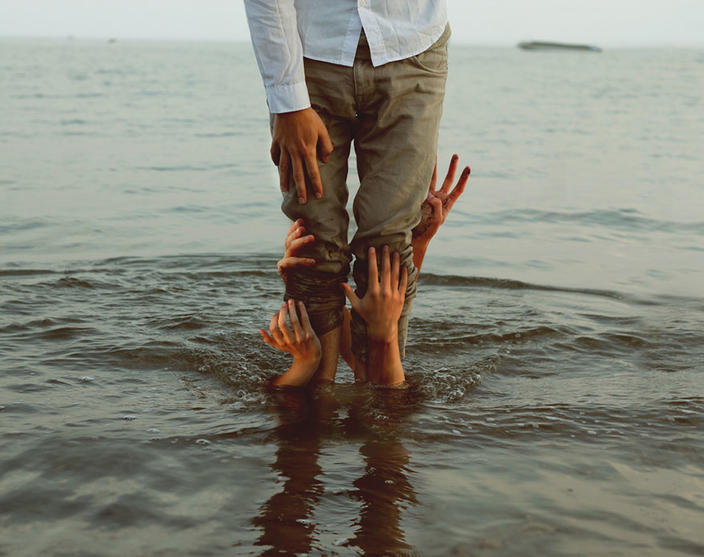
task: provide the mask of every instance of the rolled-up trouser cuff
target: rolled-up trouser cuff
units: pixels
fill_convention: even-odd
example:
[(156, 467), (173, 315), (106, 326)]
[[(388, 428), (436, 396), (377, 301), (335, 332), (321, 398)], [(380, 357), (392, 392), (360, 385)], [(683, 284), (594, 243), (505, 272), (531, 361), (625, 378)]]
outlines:
[(340, 284), (346, 280), (344, 275), (332, 275), (328, 273), (321, 273), (308, 269), (300, 271), (292, 270), (286, 280), (285, 300), (292, 299), (304, 302), (313, 328), (318, 336), (322, 335), (340, 326), (343, 320), (343, 309), (345, 302), (345, 296)]

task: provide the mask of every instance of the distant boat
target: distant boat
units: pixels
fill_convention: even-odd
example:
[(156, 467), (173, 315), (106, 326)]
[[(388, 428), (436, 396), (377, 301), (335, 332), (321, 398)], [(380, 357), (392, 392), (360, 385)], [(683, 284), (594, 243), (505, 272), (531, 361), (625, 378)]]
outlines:
[(573, 50), (595, 52), (600, 52), (603, 50), (597, 46), (589, 45), (552, 42), (534, 41), (527, 41), (518, 43), (518, 47), (525, 50)]

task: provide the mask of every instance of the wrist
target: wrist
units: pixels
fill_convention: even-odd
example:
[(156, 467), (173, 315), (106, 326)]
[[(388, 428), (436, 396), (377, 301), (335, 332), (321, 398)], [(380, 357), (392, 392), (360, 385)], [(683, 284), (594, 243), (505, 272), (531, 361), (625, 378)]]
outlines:
[(294, 357), (294, 361), (286, 372), (272, 382), (272, 386), (277, 387), (304, 387), (309, 383), (319, 366), (320, 358), (314, 359), (308, 358)]
[(317, 368), (321, 360), (321, 353), (309, 355), (295, 355), (293, 361), (293, 366), (300, 367), (304, 367), (313, 366)]
[(426, 251), (432, 237), (419, 236), (413, 238), (411, 243), (414, 253), (418, 252), (423, 253)]
[(382, 326), (367, 325), (367, 334), (368, 340), (376, 343), (387, 344), (391, 344), (397, 341), (398, 331), (397, 322), (390, 326), (386, 325)]

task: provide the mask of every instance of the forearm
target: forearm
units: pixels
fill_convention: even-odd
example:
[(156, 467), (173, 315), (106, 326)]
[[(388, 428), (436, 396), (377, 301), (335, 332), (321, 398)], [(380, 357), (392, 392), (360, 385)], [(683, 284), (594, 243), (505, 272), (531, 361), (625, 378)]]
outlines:
[(426, 240), (419, 237), (419, 238), (412, 238), (413, 262), (417, 272), (421, 272), (420, 271), (430, 240)]
[(353, 371), (355, 368), (355, 359), (352, 352), (351, 345), (351, 315), (346, 306), (343, 310), (343, 318), (340, 343), (340, 354), (345, 361)]
[(397, 331), (395, 329), (392, 334), (383, 338), (376, 338), (371, 335), (368, 339), (369, 356), (368, 371), (371, 379), (374, 384), (385, 386), (397, 386), (403, 384), (405, 380), (405, 375), (402, 364), (400, 354)]
[(297, 111), (310, 107), (310, 102), (306, 85), (303, 64), (303, 49), (298, 30), (294, 0), (245, 0), (244, 2), (254, 51), (266, 91), (269, 108), (272, 113), (281, 113)]

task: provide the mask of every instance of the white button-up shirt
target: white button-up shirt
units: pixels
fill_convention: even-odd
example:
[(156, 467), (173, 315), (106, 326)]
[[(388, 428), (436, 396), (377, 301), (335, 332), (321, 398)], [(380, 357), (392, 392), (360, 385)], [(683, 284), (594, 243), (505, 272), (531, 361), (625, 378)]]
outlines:
[(446, 0), (244, 0), (255, 54), (266, 90), (269, 107), (273, 114), (300, 110), (310, 106), (303, 68), (303, 57), (352, 67), (362, 28), (365, 32), (374, 66), (410, 57), (424, 51), (442, 35), (447, 23)]

